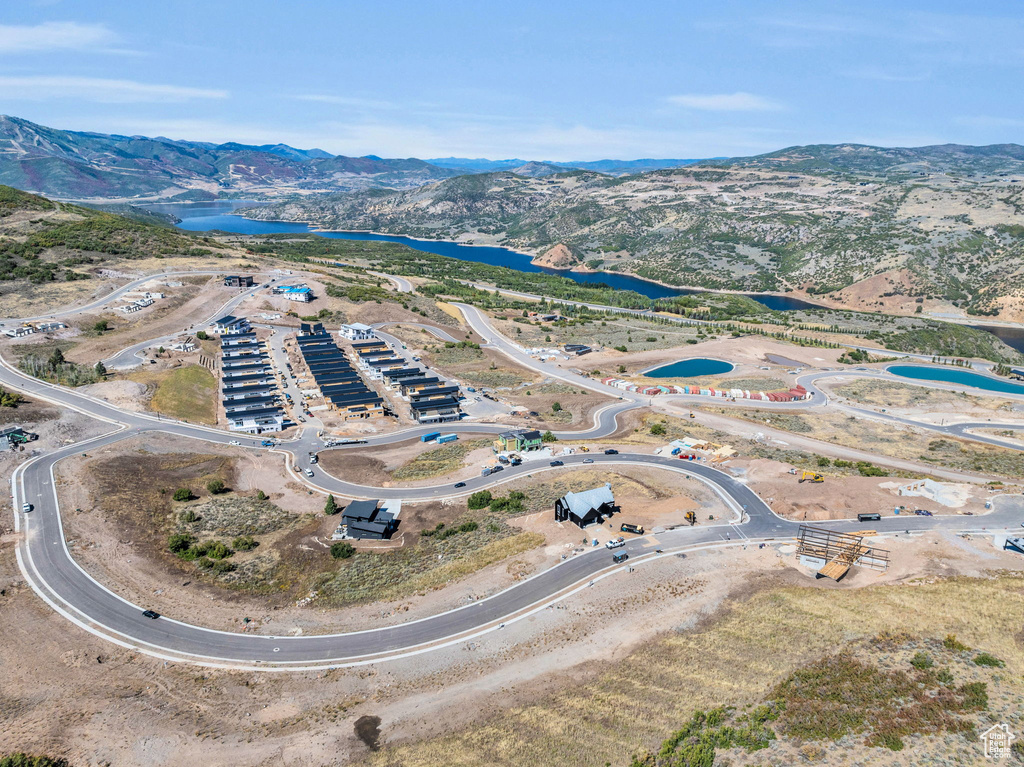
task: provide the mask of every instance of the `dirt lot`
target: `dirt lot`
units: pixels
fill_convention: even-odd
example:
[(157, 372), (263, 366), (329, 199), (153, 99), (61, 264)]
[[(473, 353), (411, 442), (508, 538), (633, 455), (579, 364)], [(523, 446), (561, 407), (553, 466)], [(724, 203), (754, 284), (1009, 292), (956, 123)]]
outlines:
[[(479, 475), (481, 464), (494, 462), (494, 454), (490, 448), (494, 435), (462, 433), (457, 442), (440, 446), (433, 442), (425, 443), (415, 440), (390, 445), (352, 449), (330, 449), (319, 452), (320, 465), (327, 472), (355, 483), (386, 487), (395, 486), (413, 487), (434, 485)], [(468, 451), (458, 460), (446, 461), (436, 468), (451, 468), (440, 472), (432, 471), (425, 464), (425, 460), (441, 451), (446, 453), (450, 451), (449, 446), (457, 447), (460, 452)], [(418, 477), (414, 462), (425, 465)], [(406, 469), (399, 478), (394, 476), (395, 472)]]
[[(356, 762), (377, 765), (561, 765), (624, 764), (639, 747), (655, 747), (698, 708), (756, 702), (768, 687), (797, 665), (859, 638), (913, 626), (913, 636), (940, 638), (949, 633), (1008, 662), (1007, 674), (988, 688), (995, 717), (1018, 717), (1024, 649), (1013, 638), (1024, 616), (1010, 595), (1020, 590), (1020, 561), (977, 541), (924, 536), (901, 544), (892, 572), (884, 577), (855, 572), (840, 584), (815, 582), (776, 549), (693, 553), (683, 559), (671, 557), (614, 578), (614, 587), (588, 590), (506, 629), (445, 650), (365, 668), (281, 675), (219, 671), (169, 664), (109, 645), (70, 626), (34, 596), (14, 569), (10, 542), (0, 543), (0, 610), (9, 629), (0, 648), (3, 705), (0, 709), (0, 751), (23, 750), (69, 756), (75, 764), (174, 765), (198, 758), (209, 764), (322, 765)], [(913, 739), (907, 752), (923, 759), (960, 755), (971, 764), (978, 746), (962, 739), (925, 736)], [(819, 764), (833, 765), (856, 755), (891, 765), (892, 751), (866, 750), (854, 739)], [(356, 723), (364, 716), (379, 717), (381, 751), (373, 754), (356, 735)], [(569, 713), (606, 708), (611, 695), (622, 715), (579, 719)], [(945, 576), (978, 576), (1004, 567), (1019, 573), (977, 578)]]
[(1024, 419), (1024, 407), (1021, 403), (998, 397), (978, 396), (949, 390), (918, 386), (896, 382), (870, 380), (847, 383), (826, 379), (822, 387), (838, 398), (850, 400), (852, 404), (860, 403), (885, 409), (895, 414), (929, 422), (950, 422), (973, 420), (995, 419), (1005, 422)]
[(789, 465), (776, 461), (756, 459), (747, 461), (729, 461), (729, 472), (741, 478), (780, 515), (799, 521), (807, 521), (855, 518), (858, 513), (879, 513), (890, 517), (897, 506), (905, 506), (908, 510), (923, 509), (938, 515), (961, 514), (968, 513), (982, 515), (986, 512), (985, 503), (997, 494), (991, 486), (950, 483), (943, 484), (958, 501), (952, 505), (946, 505), (925, 497), (899, 495), (898, 488), (908, 484), (908, 480), (895, 480), (883, 477), (829, 476), (822, 483), (800, 482), (800, 476), (789, 474)]
[[(563, 365), (584, 367), (588, 370), (597, 370), (603, 375), (635, 376), (642, 370), (691, 357), (707, 357), (729, 361), (738, 367), (730, 374), (707, 379), (708, 382), (742, 376), (767, 376), (789, 380), (784, 371), (794, 365), (772, 361), (772, 357), (788, 359), (807, 369), (835, 366), (840, 350), (798, 346), (756, 336), (746, 336), (741, 338), (722, 338), (697, 345), (678, 346), (671, 349), (655, 349), (648, 351), (623, 353), (612, 350), (591, 354)], [(684, 379), (685, 383), (700, 383), (706, 379)], [(626, 366), (626, 373), (617, 373), (619, 365)], [(768, 366), (769, 371), (760, 370)]]
[[(766, 425), (804, 437), (916, 462), (924, 467), (931, 465), (991, 476), (1015, 479), (1024, 478), (1024, 455), (1020, 451), (948, 437), (901, 424), (894, 425), (862, 416), (829, 409), (793, 414), (753, 409), (726, 409), (710, 407), (706, 411)], [(828, 473), (827, 466), (821, 470)]]

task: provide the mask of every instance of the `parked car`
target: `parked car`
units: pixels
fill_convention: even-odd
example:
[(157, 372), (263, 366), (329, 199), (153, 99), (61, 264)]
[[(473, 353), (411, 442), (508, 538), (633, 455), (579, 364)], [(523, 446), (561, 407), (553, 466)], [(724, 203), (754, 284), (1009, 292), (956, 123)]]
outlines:
[(584, 464), (593, 464), (594, 460), (591, 458), (585, 458), (583, 461)]
[(27, 513), (32, 511), (34, 506), (30, 503), (25, 502), (27, 503), (23, 503), (22, 509), (23, 513)]
[(467, 483), (463, 482), (459, 482), (454, 485), (456, 489), (465, 487)]
[(927, 510), (921, 509), (917, 509), (913, 511), (915, 515), (924, 516), (933, 516), (933, 513)]
[(307, 468), (305, 471), (306, 476), (312, 478), (314, 475), (313, 471)]
[(147, 618), (157, 620), (160, 616), (160, 614), (152, 610), (146, 609), (148, 610), (143, 611), (142, 615)]
[(550, 462), (550, 466), (553, 467), (564, 466), (564, 462), (560, 460), (555, 460)]
[(241, 445), (240, 441), (236, 440), (230, 440), (229, 445), (235, 446), (239, 446)]
[(612, 549), (619, 548), (625, 546), (625, 542), (620, 539), (618, 540), (613, 540), (609, 541), (605, 544), (607, 549)]
[(610, 455), (616, 455), (620, 452), (619, 451), (615, 449), (606, 449), (603, 454)]

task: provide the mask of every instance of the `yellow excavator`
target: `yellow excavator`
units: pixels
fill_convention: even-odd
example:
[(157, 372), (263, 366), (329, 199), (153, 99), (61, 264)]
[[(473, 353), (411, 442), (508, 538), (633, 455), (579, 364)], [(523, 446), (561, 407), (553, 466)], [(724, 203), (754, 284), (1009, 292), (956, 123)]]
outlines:
[(685, 521), (689, 522), (690, 526), (694, 526), (698, 520), (694, 511), (688, 511), (685, 515)]
[(804, 470), (801, 475), (800, 479), (798, 481), (801, 483), (808, 481), (815, 483), (820, 483), (824, 481), (824, 477), (822, 475), (812, 471)]

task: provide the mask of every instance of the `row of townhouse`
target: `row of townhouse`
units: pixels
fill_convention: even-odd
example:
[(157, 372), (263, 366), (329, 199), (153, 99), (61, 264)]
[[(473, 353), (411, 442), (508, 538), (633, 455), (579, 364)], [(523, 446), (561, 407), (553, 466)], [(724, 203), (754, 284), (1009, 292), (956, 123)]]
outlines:
[(65, 323), (57, 321), (42, 321), (34, 324), (26, 324), (3, 331), (4, 335), (11, 338), (19, 338), (27, 336), (37, 332), (43, 333), (52, 332), (67, 328)]
[(412, 419), (422, 424), (437, 423), (459, 420), (462, 416), (461, 406), (462, 396), (459, 387), (441, 379), (420, 367), (410, 365), (407, 360), (395, 354), (383, 340), (377, 338), (370, 341), (353, 343), (353, 353), (360, 368), (366, 370), (371, 377), (382, 380), (387, 388), (398, 392), (409, 401), (409, 411)]
[(369, 388), (363, 377), (354, 368), (344, 353), (320, 323), (302, 323), (296, 341), (301, 355), (319, 394), (330, 409), (336, 412), (345, 420), (376, 417), (385, 415), (384, 398)]
[(222, 379), (222, 401), (229, 427), (232, 431), (242, 431), (255, 434), (280, 431), (284, 428), (285, 414), (280, 404), (276, 381), (272, 366), (261, 343), (254, 332), (250, 331), (226, 334), (221, 337), (222, 355), (221, 371)]

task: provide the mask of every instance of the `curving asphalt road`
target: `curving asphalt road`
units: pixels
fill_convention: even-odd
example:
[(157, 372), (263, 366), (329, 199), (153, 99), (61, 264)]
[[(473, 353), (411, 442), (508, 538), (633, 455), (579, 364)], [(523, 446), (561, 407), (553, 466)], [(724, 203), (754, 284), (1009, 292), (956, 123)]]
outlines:
[[(206, 664), (287, 668), (374, 662), (465, 639), (519, 618), (591, 580), (624, 570), (627, 565), (613, 565), (610, 553), (600, 548), (572, 558), (485, 600), (422, 620), (372, 630), (319, 636), (275, 637), (217, 631), (169, 618), (152, 621), (141, 616), (141, 610), (105, 588), (76, 564), (65, 544), (52, 468), (63, 458), (143, 433), (164, 432), (180, 437), (224, 443), (237, 439), (244, 447), (259, 449), (259, 440), (207, 428), (124, 411), (79, 392), (32, 379), (0, 359), (0, 380), (5, 386), (112, 423), (115, 429), (109, 434), (39, 456), (18, 467), (12, 480), (16, 525), (22, 534), (18, 550), (19, 561), (30, 584), (48, 603), (77, 624), (106, 638), (156, 655)], [(747, 485), (708, 465), (681, 462), (665, 456), (626, 453), (618, 455), (561, 456), (566, 472), (587, 460), (604, 466), (619, 464), (653, 466), (684, 473), (715, 488), (736, 513), (736, 524), (677, 529), (658, 534), (656, 542), (640, 538), (626, 543), (631, 565), (661, 556), (653, 546), (669, 551), (702, 546), (725, 546), (791, 538), (800, 525), (777, 516)], [(496, 333), (476, 308), (460, 305), (469, 323), (494, 348), (540, 372), (578, 387), (618, 396), (622, 400), (599, 411), (590, 430), (564, 434), (570, 438), (602, 437), (615, 431), (618, 413), (647, 404), (648, 397), (617, 390), (530, 358), (510, 341)], [(1009, 529), (1019, 523), (1024, 505), (1019, 497), (1002, 497), (995, 512), (982, 517), (891, 517), (870, 525), (883, 534), (907, 531)], [(468, 493), (552, 468), (527, 463), (488, 477), (474, 477), (459, 491), (447, 484), (401, 490), (403, 500), (426, 500)], [(317, 469), (315, 487), (347, 497), (389, 497), (395, 490), (356, 485)], [(292, 461), (321, 446), (310, 428), (273, 449), (292, 453)], [(421, 427), (367, 440), (375, 445), (417, 437), (433, 427)], [(451, 431), (492, 433), (508, 426), (463, 423), (452, 425)], [(857, 530), (864, 526), (853, 520), (829, 524), (835, 530)], [(18, 512), (23, 501), (36, 506), (28, 515)]]

